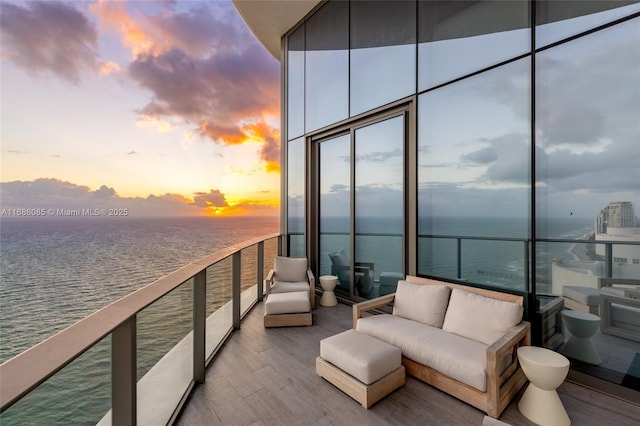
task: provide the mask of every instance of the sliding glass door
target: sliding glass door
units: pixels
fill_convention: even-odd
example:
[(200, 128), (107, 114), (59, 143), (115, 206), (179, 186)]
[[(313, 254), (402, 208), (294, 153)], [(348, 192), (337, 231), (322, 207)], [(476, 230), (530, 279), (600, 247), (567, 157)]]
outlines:
[(337, 290), (346, 293), (351, 297), (370, 298), (394, 292), (398, 281), (404, 275), (404, 237), (403, 233), (404, 205), (404, 177), (405, 115), (401, 112), (376, 121), (368, 120), (344, 129), (341, 135), (320, 140), (318, 150), (318, 246), (319, 275), (334, 275), (338, 277)]

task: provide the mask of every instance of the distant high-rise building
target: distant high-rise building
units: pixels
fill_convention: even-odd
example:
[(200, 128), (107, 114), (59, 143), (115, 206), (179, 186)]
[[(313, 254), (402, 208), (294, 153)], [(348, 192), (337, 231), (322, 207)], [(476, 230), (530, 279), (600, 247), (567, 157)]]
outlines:
[(612, 202), (608, 204), (608, 206), (601, 210), (601, 214), (596, 217), (596, 233), (607, 233), (607, 228), (631, 228), (636, 226), (636, 218), (634, 212), (634, 208), (632, 203), (628, 201), (621, 202)]

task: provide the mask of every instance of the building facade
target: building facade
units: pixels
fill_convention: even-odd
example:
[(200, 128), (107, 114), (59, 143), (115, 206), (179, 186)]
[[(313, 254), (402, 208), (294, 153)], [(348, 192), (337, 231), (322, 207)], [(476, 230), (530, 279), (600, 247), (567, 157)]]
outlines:
[[(286, 252), (292, 256), (307, 256), (316, 275), (338, 275), (337, 291), (343, 298), (357, 301), (393, 292), (398, 279), (408, 274), (430, 277), (522, 294), (528, 298), (526, 314), (533, 325), (535, 342), (542, 343), (546, 327), (537, 315), (542, 296), (554, 295), (552, 267), (559, 259), (603, 262), (586, 236), (594, 234), (594, 221), (605, 204), (620, 199), (640, 204), (640, 1), (337, 1), (303, 2), (287, 19), (275, 17), (282, 35), (279, 53), (274, 51), (273, 34), (268, 33), (268, 8), (257, 14), (239, 1), (234, 2), (258, 37), (280, 58), (282, 66), (282, 230), (286, 237)], [(640, 242), (629, 242), (636, 251)], [(636, 341), (630, 346), (640, 351)]]

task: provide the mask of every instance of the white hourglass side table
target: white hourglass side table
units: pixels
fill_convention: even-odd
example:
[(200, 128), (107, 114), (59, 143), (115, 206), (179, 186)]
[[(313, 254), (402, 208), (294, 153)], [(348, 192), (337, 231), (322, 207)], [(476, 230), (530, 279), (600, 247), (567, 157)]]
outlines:
[(320, 284), (323, 290), (323, 294), (319, 302), (321, 306), (334, 306), (338, 304), (337, 299), (335, 295), (334, 290), (337, 284), (338, 278), (337, 276), (329, 275), (319, 277)]
[(587, 312), (568, 310), (562, 310), (561, 313), (564, 323), (571, 336), (564, 346), (562, 352), (565, 356), (591, 364), (598, 365), (602, 363), (602, 360), (595, 345), (592, 340), (592, 336), (599, 330), (601, 320), (599, 316)]
[(559, 397), (556, 390), (563, 382), (568, 373), (570, 364), (568, 359), (564, 356), (551, 350), (539, 347), (525, 346), (517, 349), (518, 358), (524, 372), (530, 382), (518, 404), (518, 409), (526, 418), (539, 425), (560, 426), (569, 426), (571, 422)]

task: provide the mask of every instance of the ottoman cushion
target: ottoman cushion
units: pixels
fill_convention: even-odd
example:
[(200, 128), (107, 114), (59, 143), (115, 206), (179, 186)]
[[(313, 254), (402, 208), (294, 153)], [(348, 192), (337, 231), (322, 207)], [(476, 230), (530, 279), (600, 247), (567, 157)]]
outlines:
[(310, 312), (310, 306), (309, 293), (305, 291), (298, 291), (300, 292), (282, 293), (273, 293), (268, 296), (265, 305), (265, 315), (272, 315), (298, 313)]
[(336, 366), (368, 386), (401, 366), (401, 350), (387, 343), (355, 330), (349, 330), (322, 340), (320, 344), (320, 357)]

